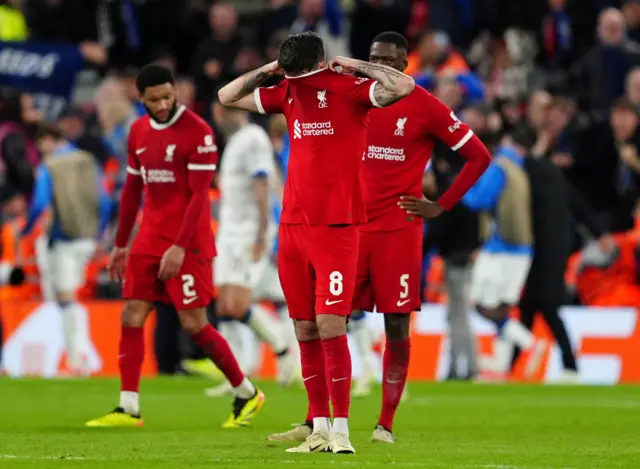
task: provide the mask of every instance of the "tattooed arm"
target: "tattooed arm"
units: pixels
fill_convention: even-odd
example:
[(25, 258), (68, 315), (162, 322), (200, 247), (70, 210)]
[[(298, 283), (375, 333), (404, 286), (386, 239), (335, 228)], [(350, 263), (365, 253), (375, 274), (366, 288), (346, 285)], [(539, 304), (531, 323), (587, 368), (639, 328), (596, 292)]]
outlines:
[(415, 83), (413, 78), (391, 67), (379, 64), (371, 63), (355, 59), (344, 57), (336, 57), (332, 62), (330, 66), (333, 70), (338, 64), (342, 67), (343, 71), (347, 73), (357, 71), (377, 81), (374, 90), (374, 97), (377, 104), (381, 107), (385, 107), (392, 104), (411, 93), (415, 87)]
[(219, 90), (218, 95), (220, 103), (226, 106), (247, 110), (248, 111), (257, 112), (258, 108), (253, 94), (254, 90), (272, 76), (280, 73), (280, 69), (277, 60), (250, 72), (248, 72), (229, 83)]

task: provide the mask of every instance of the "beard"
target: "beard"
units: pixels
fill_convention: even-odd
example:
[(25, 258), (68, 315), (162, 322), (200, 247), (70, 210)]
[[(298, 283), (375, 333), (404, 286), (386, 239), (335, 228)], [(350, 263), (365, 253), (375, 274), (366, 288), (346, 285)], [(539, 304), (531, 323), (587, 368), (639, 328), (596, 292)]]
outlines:
[(176, 113), (177, 111), (178, 105), (177, 101), (175, 101), (173, 106), (169, 113), (167, 118), (164, 120), (159, 120), (147, 106), (143, 103), (143, 105), (146, 111), (150, 117), (152, 119), (156, 122), (160, 124), (166, 123), (167, 122), (171, 120)]

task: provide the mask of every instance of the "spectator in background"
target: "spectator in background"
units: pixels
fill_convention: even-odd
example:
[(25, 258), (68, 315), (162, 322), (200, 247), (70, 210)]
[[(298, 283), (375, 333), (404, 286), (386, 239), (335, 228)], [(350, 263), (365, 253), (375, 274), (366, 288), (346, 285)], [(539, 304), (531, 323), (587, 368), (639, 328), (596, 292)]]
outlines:
[(176, 79), (175, 87), (176, 95), (176, 99), (179, 104), (183, 104), (190, 110), (194, 111), (196, 107), (196, 90), (194, 82), (189, 77), (185, 76), (181, 76)]
[(40, 159), (37, 149), (31, 139), (34, 134), (34, 129), (41, 118), (40, 113), (34, 108), (32, 99), (28, 94), (15, 90), (4, 88), (0, 90), (0, 148), (1, 152), (0, 179), (0, 201), (5, 202), (11, 197), (18, 195), (26, 196), (31, 194), (33, 187), (33, 172)]
[(629, 73), (626, 79), (626, 97), (629, 101), (635, 105), (637, 110), (640, 111), (640, 67), (636, 67)]
[(574, 152), (572, 136), (568, 129), (575, 113), (575, 105), (570, 99), (558, 97), (553, 100), (548, 109), (545, 121), (538, 129), (536, 141), (531, 151), (534, 157), (549, 157), (558, 166), (562, 168), (569, 168), (573, 166), (574, 162)]
[(622, 12), (624, 16), (627, 33), (627, 37), (632, 40), (640, 43), (640, 0), (625, 0), (622, 7)]
[(65, 139), (80, 149), (93, 155), (102, 167), (104, 167), (109, 157), (106, 146), (100, 135), (94, 135), (88, 132), (86, 124), (87, 116), (78, 109), (69, 106), (62, 114), (58, 122)]
[(133, 107), (138, 118), (146, 114), (146, 111), (139, 97), (139, 94), (135, 82), (138, 71), (137, 67), (127, 66), (120, 71), (117, 76), (122, 91)]
[(290, 29), (297, 16), (297, 6), (293, 0), (269, 0), (268, 6), (266, 10), (262, 15), (258, 24), (258, 38), (259, 44), (267, 44), (272, 47), (275, 37), (283, 38), (275, 43), (276, 51), (276, 58), (269, 58), (273, 56), (267, 52), (268, 60), (272, 61), (277, 58), (277, 47), (283, 39), (287, 37)]
[(321, 37), (324, 43), (326, 57), (329, 59), (338, 56), (350, 56), (345, 33), (345, 15), (338, 0), (300, 0), (298, 8), (298, 17), (291, 26), (291, 34), (301, 33), (307, 31), (313, 31)]
[(469, 67), (464, 57), (450, 45), (449, 38), (445, 32), (428, 30), (424, 32), (418, 42), (417, 49), (408, 55), (408, 66), (404, 73), (412, 76), (416, 76), (420, 74), (436, 74), (451, 71), (457, 74), (469, 72)]
[(620, 11), (614, 8), (608, 8), (601, 13), (598, 20), (598, 42), (588, 53), (584, 59), (580, 79), (580, 103), (582, 109), (593, 114), (606, 114), (615, 100), (623, 95), (625, 90), (625, 80), (629, 71), (640, 64), (640, 45), (627, 38), (624, 17)]
[(549, 6), (549, 12), (543, 21), (542, 29), (543, 35), (542, 48), (543, 58), (546, 68), (551, 71), (566, 71), (572, 63), (573, 41), (572, 26), (571, 19), (566, 9), (566, 4), (567, 0), (548, 0)]
[(364, 60), (368, 60), (370, 45), (376, 36), (385, 31), (393, 31), (404, 34), (408, 28), (413, 7), (418, 3), (410, 0), (356, 0), (354, 9), (351, 16), (351, 25), (349, 39), (350, 50), (353, 57)]
[(211, 30), (211, 36), (200, 43), (195, 53), (192, 68), (192, 73), (195, 79), (199, 100), (209, 103), (214, 99), (219, 88), (243, 73), (256, 67), (256, 59), (247, 47), (246, 42), (238, 30), (238, 15), (233, 5), (228, 3), (214, 3), (211, 8), (209, 14), (209, 19)]
[(546, 91), (542, 90), (531, 93), (528, 102), (526, 112), (526, 120), (520, 125), (535, 139), (544, 130), (547, 120), (547, 115), (553, 101), (552, 95)]

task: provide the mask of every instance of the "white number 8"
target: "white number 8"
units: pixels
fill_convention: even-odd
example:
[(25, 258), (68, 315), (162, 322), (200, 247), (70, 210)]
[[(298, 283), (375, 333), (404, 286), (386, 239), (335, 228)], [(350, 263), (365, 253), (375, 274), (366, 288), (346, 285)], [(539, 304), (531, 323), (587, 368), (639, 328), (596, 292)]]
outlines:
[(343, 275), (338, 271), (333, 271), (329, 277), (330, 281), (329, 288), (331, 294), (335, 296), (340, 296), (343, 291)]
[(180, 277), (183, 283), (182, 287), (184, 298), (194, 298), (197, 294), (194, 289), (195, 281), (193, 275), (188, 274), (184, 274)]
[(409, 293), (409, 286), (408, 281), (410, 277), (409, 274), (404, 274), (400, 276), (400, 286), (402, 287), (402, 291), (400, 293), (400, 298), (403, 299), (407, 298)]

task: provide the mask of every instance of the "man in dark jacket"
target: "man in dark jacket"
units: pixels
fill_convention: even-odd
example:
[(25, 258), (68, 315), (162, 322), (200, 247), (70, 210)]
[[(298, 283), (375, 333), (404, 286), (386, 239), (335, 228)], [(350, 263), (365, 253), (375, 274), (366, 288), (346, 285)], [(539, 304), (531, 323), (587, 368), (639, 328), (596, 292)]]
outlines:
[[(568, 259), (571, 253), (572, 219), (584, 225), (594, 238), (600, 238), (602, 247), (608, 249), (612, 247), (612, 238), (603, 235), (603, 231), (580, 194), (565, 178), (563, 172), (547, 158), (539, 158), (525, 157), (524, 167), (529, 177), (531, 191), (534, 240), (534, 255), (522, 298), (519, 305), (521, 313), (521, 322), (527, 327), (531, 329), (535, 313), (540, 312), (549, 326), (561, 350), (564, 370), (560, 378), (563, 382), (576, 382), (578, 378), (575, 356), (564, 324), (559, 314), (559, 308), (567, 302), (567, 292), (564, 278)], [(512, 135), (514, 141), (529, 149), (534, 143), (526, 132), (517, 132)]]

